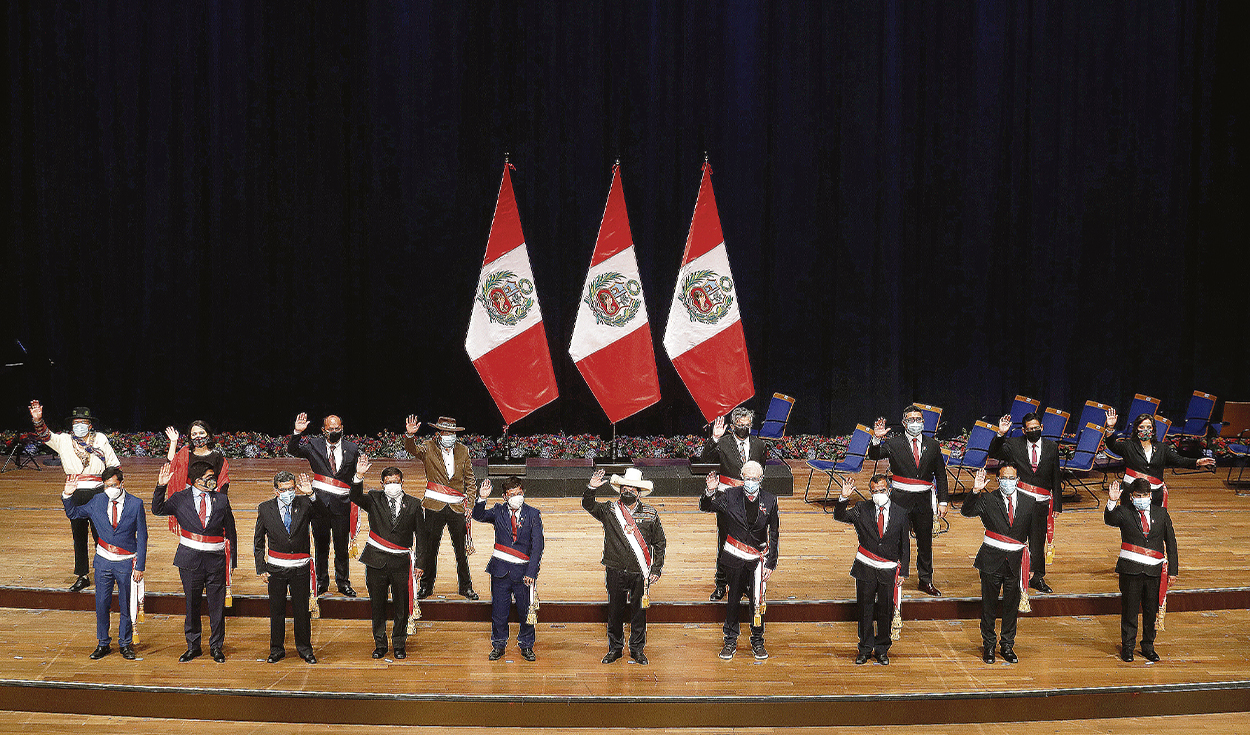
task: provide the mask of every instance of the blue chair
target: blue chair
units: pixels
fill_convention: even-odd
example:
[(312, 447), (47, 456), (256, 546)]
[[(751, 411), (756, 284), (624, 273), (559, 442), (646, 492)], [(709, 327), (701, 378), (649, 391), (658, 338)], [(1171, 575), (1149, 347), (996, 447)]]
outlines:
[(1014, 398), (1010, 413), (1012, 420), (1012, 426), (1007, 435), (1009, 437), (1021, 436), (1023, 432), (1022, 427), (1022, 422), (1023, 416), (1029, 413), (1036, 413), (1040, 411), (1040, 401), (1022, 395), (1018, 395)]
[(795, 399), (789, 396), (779, 393), (774, 393), (764, 418), (758, 430), (754, 432), (762, 439), (771, 440), (778, 440), (784, 438), (785, 430)]
[[(829, 480), (821, 502), (827, 505), (832, 485), (835, 479), (841, 483), (847, 476), (858, 473), (862, 470), (873, 434), (870, 428), (863, 425), (857, 425), (849, 440), (845, 457), (841, 461), (823, 460), (809, 460), (805, 463), (810, 469), (808, 483), (804, 493), (804, 501), (809, 502), (809, 494), (815, 471), (821, 471), (828, 475)], [(863, 494), (857, 490), (857, 494), (864, 498)], [(825, 512), (832, 512), (826, 507)]]
[(1077, 432), (1073, 435), (1064, 435), (1061, 443), (1077, 444), (1086, 426), (1091, 423), (1101, 427), (1105, 425), (1107, 413), (1111, 406), (1087, 399), (1084, 406), (1079, 420), (1077, 424)]
[(1217, 398), (1213, 395), (1195, 390), (1192, 395), (1183, 424), (1179, 427), (1174, 427), (1169, 431), (1169, 436), (1184, 437), (1205, 437), (1211, 424), (1211, 419)]
[[(1235, 461), (1229, 464), (1229, 471), (1226, 481), (1231, 485), (1242, 483), (1247, 464), (1250, 459), (1250, 403), (1242, 402), (1226, 401), (1223, 406), (1220, 436), (1226, 440), (1226, 448)], [(1232, 479), (1232, 471), (1235, 465), (1239, 469), (1237, 481)]]
[(1071, 487), (1078, 496), (1082, 488), (1090, 492), (1096, 502), (1100, 499), (1091, 488), (1100, 486), (1100, 483), (1087, 483), (1076, 474), (1094, 472), (1094, 464), (1100, 447), (1103, 441), (1105, 429), (1104, 425), (1091, 422), (1083, 426), (1078, 433), (1078, 440), (1072, 457), (1060, 460), (1060, 465), (1063, 483)]
[(916, 403), (915, 405), (920, 408), (924, 418), (925, 426), (923, 430), (923, 434), (930, 437), (935, 437), (935, 434), (945, 425), (941, 422), (942, 408), (926, 404)]
[(1043, 433), (1043, 437), (1057, 442), (1062, 438), (1071, 414), (1049, 406), (1042, 415)]
[(977, 420), (971, 430), (963, 452), (947, 454), (947, 472), (955, 483), (955, 491), (961, 490), (963, 473), (968, 472), (970, 476), (986, 466), (989, 445), (997, 433), (996, 426), (984, 421)]
[(1143, 394), (1135, 394), (1134, 398), (1127, 413), (1123, 416), (1126, 422), (1130, 422), (1140, 415), (1145, 414), (1154, 416), (1159, 414), (1160, 400)]

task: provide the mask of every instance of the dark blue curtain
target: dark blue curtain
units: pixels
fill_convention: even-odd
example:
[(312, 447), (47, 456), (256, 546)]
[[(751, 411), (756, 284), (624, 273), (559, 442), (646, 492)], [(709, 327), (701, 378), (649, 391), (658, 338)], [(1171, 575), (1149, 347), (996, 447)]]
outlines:
[(400, 430), (406, 413), (453, 415), (475, 432), (496, 433), (503, 422), (464, 353), (463, 340), (505, 154), (509, 154), (562, 397), (515, 427), (516, 432), (609, 430), (566, 352), (614, 161), (619, 156), (660, 365), (664, 401), (618, 427), (625, 434), (696, 431), (703, 422), (659, 345), (705, 154), (709, 156), (755, 375), (758, 409), (775, 390), (797, 397), (792, 432), (843, 432), (915, 400), (943, 406), (953, 426), (1006, 410), (1016, 392), (1074, 412), (1088, 398), (1124, 408), (1135, 391), (1162, 397), (1164, 413), (1179, 418), (1194, 387), (1231, 399), (1250, 399), (1244, 306), (1246, 206), (1244, 27), (1235, 2), (680, 2), (446, 3), (74, 2), (15, 0), (7, 5), (9, 255), (5, 256), (6, 362), (28, 362), (5, 373), (3, 424), (25, 426), (24, 402), (38, 395), (53, 415), (86, 403), (116, 429), (153, 429), (202, 417), (226, 429), (286, 430), (297, 411), (341, 413), (351, 431)]

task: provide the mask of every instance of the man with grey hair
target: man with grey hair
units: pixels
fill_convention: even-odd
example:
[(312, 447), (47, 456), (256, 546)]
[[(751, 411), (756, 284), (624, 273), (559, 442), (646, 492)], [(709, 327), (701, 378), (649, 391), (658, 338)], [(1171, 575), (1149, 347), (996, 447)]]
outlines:
[[(725, 417), (718, 417), (712, 427), (712, 434), (706, 443), (699, 459), (700, 462), (718, 464), (718, 486), (725, 487), (741, 487), (743, 483), (742, 468), (745, 463), (751, 461), (758, 463), (762, 468), (765, 464), (767, 448), (763, 440), (751, 434), (754, 412), (741, 406), (732, 410), (729, 416), (732, 432), (727, 434)], [(715, 575), (715, 587), (709, 599), (715, 602), (725, 597), (727, 589), (727, 572), (722, 559), (722, 554), (727, 532), (724, 517), (717, 514), (717, 559)]]
[(274, 476), (274, 497), (258, 505), (254, 541), (254, 551), (257, 574), (268, 584), (270, 623), (270, 646), (269, 663), (276, 663), (285, 657), (285, 611), (288, 588), (293, 608), (294, 636), (298, 655), (311, 665), (317, 662), (311, 646), (311, 597), (316, 577), (310, 568), (310, 522), (328, 513), (324, 505), (313, 498), (314, 490), (309, 476), (301, 474), (298, 479), (290, 472), (282, 471)]

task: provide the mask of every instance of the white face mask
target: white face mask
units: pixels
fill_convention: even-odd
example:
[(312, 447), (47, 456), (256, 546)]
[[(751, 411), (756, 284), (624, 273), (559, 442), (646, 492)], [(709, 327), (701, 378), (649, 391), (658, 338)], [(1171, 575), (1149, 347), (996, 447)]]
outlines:
[(874, 493), (872, 497), (874, 504), (878, 507), (883, 507), (889, 502), (890, 496), (888, 492), (884, 493)]
[(393, 500), (399, 497), (403, 494), (402, 485), (398, 483), (387, 483), (383, 485), (383, 491), (387, 497)]
[(1018, 479), (999, 478), (998, 483), (999, 490), (1005, 495), (1009, 496), (1014, 494), (1017, 489)]
[(81, 438), (86, 436), (89, 432), (89, 425), (84, 423), (74, 423), (72, 427), (72, 431), (75, 436)]
[(105, 486), (104, 491), (107, 496), (110, 500), (115, 500), (121, 496), (123, 492), (123, 488), (120, 486)]
[(452, 436), (443, 435), (439, 437), (439, 442), (442, 447), (448, 449), (452, 448), (456, 442), (456, 438), (453, 434)]
[(1147, 511), (1150, 507), (1152, 498), (1148, 497), (1141, 498), (1133, 497), (1131, 500), (1134, 507), (1140, 511)]
[(924, 427), (924, 423), (921, 419), (920, 421), (913, 420), (905, 422), (905, 428), (907, 433), (912, 437), (919, 436), (922, 432)]
[(288, 490), (283, 490), (278, 493), (278, 496), (280, 503), (289, 505), (293, 500), (295, 492), (292, 488)]
[(509, 497), (507, 500), (507, 505), (514, 510), (520, 509), (524, 502), (524, 494), (519, 494)]

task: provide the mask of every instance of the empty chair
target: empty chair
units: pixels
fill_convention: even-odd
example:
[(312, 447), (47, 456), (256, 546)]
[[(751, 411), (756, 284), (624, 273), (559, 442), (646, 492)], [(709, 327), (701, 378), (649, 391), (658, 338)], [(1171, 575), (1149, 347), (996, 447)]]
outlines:
[(1010, 413), (1012, 420), (1012, 425), (1007, 435), (1009, 437), (1013, 437), (1022, 435), (1022, 420), (1023, 416), (1029, 413), (1037, 413), (1040, 409), (1040, 401), (1021, 395), (1016, 395), (1013, 401)]
[[(1230, 463), (1227, 480), (1230, 484), (1241, 483), (1250, 454), (1250, 402), (1241, 402), (1225, 401), (1221, 424), (1220, 436), (1226, 440), (1226, 450), (1236, 461)], [(1235, 464), (1238, 469), (1238, 477), (1235, 481), (1231, 475)]]
[(1043, 438), (1058, 442), (1062, 438), (1071, 414), (1048, 406), (1042, 415), (1043, 433)]
[(771, 440), (783, 439), (785, 430), (795, 399), (789, 396), (779, 393), (774, 393), (764, 418), (757, 432), (762, 439)]
[(997, 435), (996, 427), (984, 421), (977, 420), (970, 432), (964, 450), (957, 455), (953, 452), (947, 455), (946, 461), (947, 471), (951, 478), (955, 483), (955, 491), (962, 489), (962, 478), (965, 473), (972, 474), (985, 467), (988, 456), (988, 449), (992, 439)]
[(1079, 443), (1080, 436), (1087, 425), (1092, 423), (1101, 427), (1105, 426), (1107, 413), (1111, 406), (1087, 399), (1077, 424), (1077, 432), (1073, 435), (1065, 435), (1062, 441), (1066, 443)]
[[(804, 495), (804, 501), (809, 503), (809, 493), (815, 472), (820, 471), (827, 474), (829, 479), (821, 502), (828, 501), (831, 487), (835, 479), (841, 483), (847, 476), (861, 472), (873, 434), (870, 428), (863, 425), (857, 425), (849, 440), (845, 456), (841, 461), (823, 460), (807, 460), (806, 465), (810, 468), (809, 479)], [(862, 499), (863, 494), (859, 493)]]
[(1063, 477), (1063, 482), (1072, 488), (1078, 496), (1081, 488), (1087, 489), (1097, 502), (1098, 497), (1091, 488), (1100, 486), (1100, 483), (1087, 483), (1076, 474), (1093, 472), (1096, 457), (1103, 440), (1105, 429), (1104, 425), (1090, 422), (1080, 428), (1072, 457), (1060, 460), (1060, 466)]
[(1211, 424), (1211, 419), (1217, 399), (1214, 395), (1195, 390), (1192, 395), (1186, 413), (1185, 419), (1180, 426), (1174, 426), (1170, 431), (1170, 436), (1205, 437)]

